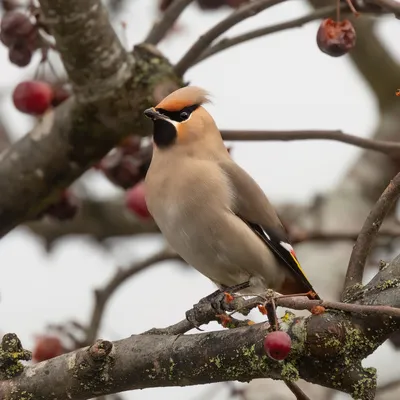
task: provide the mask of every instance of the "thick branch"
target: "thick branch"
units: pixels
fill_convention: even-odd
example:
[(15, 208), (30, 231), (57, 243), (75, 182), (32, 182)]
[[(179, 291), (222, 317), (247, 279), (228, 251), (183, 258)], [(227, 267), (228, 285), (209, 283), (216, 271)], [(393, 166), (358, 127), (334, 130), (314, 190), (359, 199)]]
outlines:
[[(268, 324), (258, 324), (248, 327), (198, 334), (182, 335), (170, 333), (157, 335), (154, 331), (115, 342), (98, 341), (94, 346), (76, 351), (26, 368), (22, 374), (14, 378), (0, 382), (0, 397), (5, 400), (20, 400), (22, 395), (37, 399), (68, 399), (78, 400), (128, 390), (160, 386), (181, 386), (233, 380), (246, 381), (264, 377), (293, 381), (300, 377), (310, 382), (341, 390), (360, 400), (372, 400), (375, 394), (376, 378), (374, 369), (362, 368), (361, 361), (383, 343), (392, 332), (400, 328), (400, 318), (383, 314), (359, 314), (354, 308), (351, 313), (331, 311), (305, 318), (288, 313), (281, 321), (281, 329), (291, 334), (293, 346), (289, 357), (283, 362), (276, 362), (266, 356), (263, 349), (263, 340), (268, 331)], [(371, 306), (375, 304), (399, 306), (399, 286), (384, 284), (400, 279), (400, 256), (378, 273), (378, 275), (363, 289), (362, 304)]]
[[(64, 2), (60, 1), (42, 2), (46, 17), (51, 21), (58, 21), (60, 25), (54, 25), (54, 30), (57, 37), (57, 44), (78, 94), (76, 99), (72, 98), (62, 104), (55, 110), (50, 110), (38, 121), (36, 126), (31, 132), (1, 155), (0, 160), (0, 189), (2, 193), (0, 201), (0, 237), (22, 222), (33, 218), (55, 200), (62, 189), (68, 186), (80, 175), (106, 155), (124, 137), (134, 132), (140, 135), (148, 134), (149, 125), (142, 115), (142, 110), (159, 100), (181, 85), (165, 58), (150, 46), (136, 46), (132, 56), (125, 53), (117, 53), (119, 42), (109, 44), (113, 35), (105, 19), (106, 14), (100, 0)], [(86, 29), (90, 30), (93, 40), (86, 36)], [(100, 57), (97, 66), (92, 66), (96, 57)], [(78, 40), (77, 36), (82, 36), (86, 40)], [(85, 11), (84, 5), (92, 7)], [(96, 40), (101, 40), (95, 48)], [(77, 39), (71, 44), (71, 38)], [(59, 15), (55, 12), (66, 13)]]
[(366, 260), (369, 254), (374, 240), (385, 217), (399, 196), (400, 194), (400, 173), (395, 176), (374, 206), (366, 220), (360, 232), (351, 255), (346, 275), (343, 297), (345, 297), (348, 290), (355, 285), (361, 284)]
[(283, 2), (287, 0), (256, 0), (242, 6), (233, 12), (226, 18), (212, 28), (200, 37), (192, 46), (183, 57), (179, 60), (174, 69), (178, 76), (182, 76), (215, 39), (240, 22), (259, 13), (268, 8)]
[(30, 230), (41, 237), (45, 242), (46, 247), (50, 250), (53, 244), (59, 239), (66, 236), (75, 235), (86, 235), (95, 240), (100, 242), (109, 238), (123, 236), (129, 236), (155, 233), (159, 233), (157, 226), (153, 220), (145, 221), (136, 218), (126, 207), (124, 198), (122, 196), (107, 200), (87, 199), (82, 199), (80, 209), (78, 213), (72, 220), (60, 222), (48, 219), (39, 221), (35, 221), (25, 224)]
[(183, 12), (194, 0), (174, 0), (172, 4), (166, 10), (161, 18), (156, 22), (151, 30), (143, 42), (156, 45), (164, 38), (167, 33), (172, 27), (176, 21)]
[[(100, 0), (70, 0), (66, 2), (62, 0), (40, 0), (41, 9), (44, 15), (45, 21), (56, 40), (56, 46), (59, 51), (70, 81), (73, 85), (75, 93), (79, 99), (83, 94), (82, 101), (88, 101), (94, 88), (96, 98), (101, 90), (110, 91), (115, 85), (119, 86), (129, 72), (129, 65), (127, 61), (127, 55), (117, 36), (109, 22), (108, 13)], [(97, 88), (100, 83), (102, 88)]]

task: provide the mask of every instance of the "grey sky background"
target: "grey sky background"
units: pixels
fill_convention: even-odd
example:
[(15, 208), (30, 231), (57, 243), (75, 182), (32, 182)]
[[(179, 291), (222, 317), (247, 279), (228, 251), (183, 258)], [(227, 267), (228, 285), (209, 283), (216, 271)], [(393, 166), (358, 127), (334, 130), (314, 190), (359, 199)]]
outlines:
[[(378, 114), (374, 97), (347, 57), (334, 59), (318, 51), (315, 41), (318, 21), (299, 28), (268, 36), (228, 50), (202, 63), (190, 70), (186, 77), (192, 84), (201, 86), (212, 92), (214, 104), (207, 106), (220, 128), (241, 129), (335, 129), (365, 137), (370, 136), (377, 122)], [(160, 241), (147, 237), (114, 241), (109, 250), (82, 238), (63, 239), (48, 255), (38, 238), (20, 227), (0, 241), (0, 259), (3, 266), (0, 283), (0, 333), (17, 332), (27, 349), (33, 346), (35, 334), (43, 333), (47, 323), (63, 323), (72, 318), (86, 324), (91, 311), (93, 289), (105, 284), (117, 266), (124, 266), (149, 254), (161, 246)], [(345, 172), (360, 150), (352, 146), (326, 141), (284, 143), (235, 143), (232, 153), (236, 161), (256, 179), (274, 203), (285, 201), (307, 202), (316, 195), (330, 190)], [(213, 285), (196, 271), (171, 263), (164, 263), (146, 271), (124, 285), (112, 299), (106, 313), (101, 336), (108, 339), (119, 339), (155, 326), (162, 327), (184, 319), (184, 312), (201, 298), (214, 290)], [(0, 100), (7, 124), (15, 137), (23, 136), (32, 125), (32, 120), (17, 111), (11, 102), (11, 91), (20, 80), (33, 77), (35, 62), (27, 69), (19, 69), (9, 63), (6, 49), (0, 45), (1, 74), (0, 80), (3, 96)], [(201, 12), (192, 5), (179, 20), (182, 32), (163, 42), (160, 48), (174, 63), (199, 35), (227, 14), (227, 9), (210, 13)], [(155, 19), (155, 1), (137, 1), (131, 4), (123, 15), (127, 28), (128, 47), (141, 41)], [(300, 0), (296, 0), (272, 8), (232, 29), (229, 35), (305, 15), (311, 9)], [(151, 389), (124, 394), (126, 399), (145, 400), (171, 399), (178, 400), (199, 400), (210, 395), (208, 386), (184, 388)], [(385, 373), (385, 381), (400, 373), (398, 357), (387, 344), (366, 361)], [(400, 60), (400, 50), (397, 44), (400, 36), (399, 20), (383, 17), (377, 28), (391, 52)], [(86, 177), (94, 194), (103, 197), (115, 195), (119, 191), (97, 173), (89, 172)], [(225, 399), (228, 392), (223, 388), (214, 398)], [(119, 21), (114, 21), (117, 32), (122, 33)], [(206, 329), (219, 329), (215, 323)], [(335, 399), (348, 398), (342, 394)]]

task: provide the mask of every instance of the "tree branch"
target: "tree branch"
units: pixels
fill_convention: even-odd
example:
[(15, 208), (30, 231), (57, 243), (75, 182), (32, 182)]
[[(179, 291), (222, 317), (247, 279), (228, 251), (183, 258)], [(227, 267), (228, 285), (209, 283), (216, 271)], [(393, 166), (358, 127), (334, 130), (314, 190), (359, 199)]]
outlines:
[(310, 400), (310, 399), (299, 387), (295, 382), (288, 381), (284, 381), (287, 386), (295, 396), (297, 400)]
[(226, 18), (220, 22), (200, 37), (177, 63), (174, 68), (175, 71), (178, 76), (183, 76), (184, 74), (210, 44), (221, 35), (240, 22), (259, 13), (263, 10), (288, 0), (256, 0), (243, 5), (233, 12)]
[(174, 252), (169, 249), (165, 249), (143, 260), (136, 263), (125, 269), (118, 269), (117, 271), (110, 281), (101, 289), (95, 290), (95, 300), (93, 310), (84, 345), (88, 345), (94, 342), (99, 330), (106, 306), (111, 297), (120, 286), (133, 276), (142, 271), (163, 261), (172, 260), (181, 260), (181, 258)]
[[(341, 390), (360, 400), (373, 400), (376, 387), (376, 374), (374, 369), (362, 367), (361, 361), (383, 343), (391, 333), (400, 328), (400, 317), (378, 313), (366, 314), (363, 310), (375, 305), (400, 307), (399, 285), (383, 284), (400, 280), (400, 255), (373, 278), (362, 290), (361, 305), (347, 304), (343, 306), (360, 306), (360, 312), (338, 312), (326, 310), (323, 314), (297, 317), (287, 312), (281, 323), (281, 329), (289, 333), (292, 340), (292, 351), (285, 361), (277, 362), (266, 356), (263, 349), (263, 341), (268, 331), (268, 324), (263, 323), (240, 328), (190, 335), (146, 333), (115, 342), (99, 341), (89, 348), (81, 349), (26, 368), (21, 374), (11, 379), (0, 381), (0, 398), (7, 400), (20, 400), (22, 395), (33, 398), (52, 398), (80, 400), (121, 391), (160, 386), (181, 386), (233, 380), (245, 381), (268, 377), (292, 382), (300, 377), (310, 382)], [(291, 298), (292, 304), (313, 303), (309, 299)], [(290, 299), (277, 299), (283, 302)]]
[(100, 0), (42, 1), (42, 6), (47, 21), (52, 27), (60, 53), (74, 87), (76, 97), (69, 99), (54, 110), (50, 110), (38, 121), (34, 129), (27, 135), (1, 154), (0, 161), (0, 236), (4, 235), (20, 223), (34, 218), (60, 195), (61, 190), (69, 185), (84, 172), (103, 157), (125, 137), (134, 132), (139, 135), (148, 135), (150, 126), (141, 111), (182, 85), (173, 72), (167, 60), (151, 46), (136, 46), (131, 56), (125, 52), (106, 18), (107, 14)]
[(194, 0), (174, 0), (172, 4), (166, 10), (163, 15), (154, 25), (151, 30), (145, 38), (144, 42), (149, 44), (156, 45), (164, 38), (166, 34), (174, 24), (179, 17), (184, 11)]
[(26, 223), (25, 226), (34, 233), (41, 237), (44, 241), (47, 249), (50, 250), (54, 243), (61, 238), (72, 235), (86, 235), (95, 240), (101, 242), (109, 238), (138, 235), (144, 234), (159, 233), (159, 230), (154, 221), (155, 220), (144, 221), (137, 218), (126, 208), (125, 201), (123, 196), (119, 196), (111, 199), (101, 200), (85, 198), (80, 201), (80, 208), (78, 214), (71, 220), (60, 222), (48, 219)]
[(386, 215), (400, 195), (400, 174), (399, 172), (389, 184), (371, 211), (362, 228), (353, 249), (347, 270), (342, 298), (345, 298), (349, 290), (356, 285), (360, 285), (362, 281), (365, 263), (371, 249), (374, 240)]

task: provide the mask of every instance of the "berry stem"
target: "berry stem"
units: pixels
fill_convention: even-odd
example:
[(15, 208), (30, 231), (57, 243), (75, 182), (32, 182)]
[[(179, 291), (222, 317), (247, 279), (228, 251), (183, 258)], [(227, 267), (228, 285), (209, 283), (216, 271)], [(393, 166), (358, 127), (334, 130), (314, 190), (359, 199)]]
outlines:
[(337, 22), (340, 22), (340, 0), (337, 0), (336, 3), (336, 18)]

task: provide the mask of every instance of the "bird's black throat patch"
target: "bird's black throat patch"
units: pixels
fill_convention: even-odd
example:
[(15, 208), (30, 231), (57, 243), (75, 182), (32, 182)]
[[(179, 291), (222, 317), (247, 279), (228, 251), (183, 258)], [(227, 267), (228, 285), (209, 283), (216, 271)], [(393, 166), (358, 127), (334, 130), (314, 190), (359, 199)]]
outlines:
[(154, 126), (153, 127), (153, 135), (154, 143), (160, 148), (164, 148), (168, 147), (174, 143), (177, 137), (177, 132), (175, 126), (169, 122), (162, 119), (158, 119), (153, 121)]

